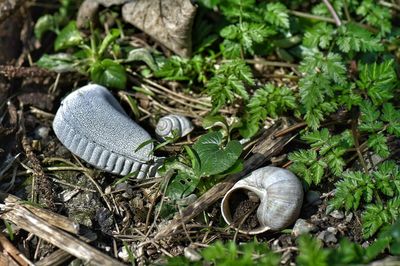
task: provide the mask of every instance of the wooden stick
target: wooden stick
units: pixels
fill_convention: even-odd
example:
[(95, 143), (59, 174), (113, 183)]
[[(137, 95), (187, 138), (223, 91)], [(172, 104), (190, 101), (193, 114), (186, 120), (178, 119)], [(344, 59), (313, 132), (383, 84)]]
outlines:
[(4, 202), (8, 206), (18, 205), (22, 205), (30, 211), (42, 219), (46, 220), (49, 224), (68, 232), (75, 234), (79, 234), (80, 228), (79, 224), (70, 220), (66, 217), (50, 211), (42, 208), (36, 207), (27, 203), (25, 203), (17, 197), (8, 193), (0, 192), (0, 200)]
[(52, 253), (41, 260), (37, 262), (35, 262), (35, 266), (52, 266), (65, 265), (65, 261), (66, 263), (70, 258), (71, 260), (71, 254), (61, 249), (58, 249)]
[(274, 133), (282, 130), (288, 127), (288, 122), (284, 120), (279, 120), (276, 124), (270, 127), (259, 139), (259, 141), (252, 150), (252, 156), (244, 162), (244, 170), (241, 172), (230, 176), (210, 189), (194, 202), (182, 211), (181, 215), (171, 221), (168, 225), (163, 228), (155, 235), (155, 239), (159, 239), (171, 236), (178, 229), (185, 223), (186, 223), (195, 217), (225, 195), (228, 190), (240, 179), (252, 171), (260, 167), (272, 157), (280, 152), (291, 139), (291, 135), (290, 133), (277, 138), (274, 137)]
[(9, 255), (11, 257), (21, 266), (33, 265), (33, 263), (29, 262), (29, 261), (5, 236), (1, 233), (0, 234), (0, 248), (1, 250), (5, 250)]
[(25, 230), (34, 234), (48, 242), (62, 249), (89, 264), (110, 266), (114, 265), (119, 266), (124, 264), (102, 253), (84, 242), (61, 230), (51, 225), (45, 220), (32, 213), (26, 208), (20, 205), (16, 205), (9, 209), (6, 204), (6, 209), (0, 216), (0, 217), (13, 223), (17, 226)]

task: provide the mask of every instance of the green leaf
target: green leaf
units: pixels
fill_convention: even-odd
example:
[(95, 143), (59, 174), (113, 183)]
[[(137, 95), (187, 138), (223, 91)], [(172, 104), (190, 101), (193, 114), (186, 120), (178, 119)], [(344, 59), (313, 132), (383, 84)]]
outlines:
[(178, 200), (186, 197), (192, 193), (196, 188), (200, 180), (200, 178), (194, 175), (189, 172), (181, 171), (178, 172), (178, 173), (173, 179), (168, 186), (167, 190), (166, 191), (166, 195), (170, 198), (174, 200)]
[(103, 40), (100, 46), (98, 51), (98, 55), (101, 57), (110, 45), (115, 42), (115, 40), (119, 37), (121, 33), (119, 29), (111, 29), (111, 30), (106, 36)]
[(263, 15), (265, 20), (272, 24), (273, 25), (284, 28), (288, 29), (289, 27), (289, 17), (287, 8), (281, 3), (277, 2), (275, 3), (268, 3), (265, 10)]
[(339, 29), (339, 36), (337, 42), (339, 49), (343, 52), (347, 53), (351, 51), (360, 52), (360, 51), (365, 52), (374, 52), (383, 51), (383, 45), (379, 42), (379, 38), (373, 37), (371, 33), (367, 30), (353, 23), (343, 24)]
[(328, 261), (329, 251), (322, 249), (321, 244), (318, 240), (308, 235), (301, 235), (298, 240), (299, 254), (296, 259), (297, 265), (302, 266), (329, 266)]
[(328, 48), (334, 36), (334, 28), (330, 24), (324, 23), (317, 23), (313, 28), (309, 30), (305, 33), (303, 41), (304, 45), (312, 48), (318, 46), (324, 49)]
[(60, 53), (56, 54), (50, 55), (45, 54), (35, 63), (40, 67), (44, 68), (57, 72), (61, 73), (65, 72), (74, 71), (78, 70), (76, 68), (77, 58), (72, 55), (64, 53)]
[(71, 21), (68, 25), (61, 30), (56, 39), (54, 43), (55, 50), (57, 51), (71, 47), (76, 46), (82, 43), (83, 39), (78, 29), (77, 28), (76, 23), (75, 21)]
[(110, 87), (120, 89), (124, 89), (126, 85), (127, 78), (125, 70), (123, 66), (116, 62), (110, 59), (105, 59), (100, 62), (94, 63), (90, 70), (91, 80), (103, 86)]
[(381, 134), (372, 134), (368, 139), (367, 144), (368, 142), (368, 147), (372, 148), (378, 155), (384, 158), (386, 158), (391, 154), (387, 145), (387, 141), (385, 137)]
[(156, 71), (159, 69), (152, 55), (151, 54), (148, 50), (148, 49), (143, 48), (139, 48), (137, 49), (131, 50), (128, 54), (126, 61), (127, 62), (141, 61), (145, 63), (151, 70)]
[(41, 16), (37, 21), (34, 28), (35, 37), (39, 40), (41, 39), (43, 34), (48, 31), (55, 31), (57, 28), (57, 23), (58, 23), (55, 17), (52, 15), (46, 14), (48, 15)]
[(396, 86), (398, 84), (397, 80), (397, 76), (394, 68), (394, 64), (393, 60), (388, 60), (380, 64), (375, 63), (371, 64), (360, 64), (360, 78), (356, 83), (361, 89), (366, 90), (373, 103), (376, 105), (380, 105), (394, 97), (393, 90)]
[(222, 134), (219, 132), (211, 132), (200, 137), (193, 146), (200, 159), (201, 171), (200, 171), (202, 175), (213, 175), (221, 173), (227, 170), (235, 164), (239, 157), (242, 151), (242, 145), (237, 141), (231, 141), (224, 147), (222, 142), (223, 140)]

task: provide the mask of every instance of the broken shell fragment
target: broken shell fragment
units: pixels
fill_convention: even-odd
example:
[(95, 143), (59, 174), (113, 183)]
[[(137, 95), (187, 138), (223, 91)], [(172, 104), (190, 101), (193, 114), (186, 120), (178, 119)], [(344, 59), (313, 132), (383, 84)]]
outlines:
[(159, 138), (164, 139), (167, 137), (172, 137), (174, 136), (174, 132), (176, 132), (177, 136), (181, 137), (185, 136), (190, 133), (193, 129), (194, 128), (192, 124), (188, 118), (184, 116), (180, 115), (168, 115), (163, 117), (158, 121), (155, 132)]
[(238, 207), (239, 203), (245, 199), (255, 202), (254, 195), (258, 197), (260, 202), (256, 214), (259, 226), (249, 230), (241, 230), (239, 225), (239, 232), (250, 234), (257, 234), (265, 232), (269, 230), (280, 230), (292, 224), (299, 216), (303, 200), (303, 191), (302, 184), (295, 175), (288, 170), (276, 167), (268, 166), (256, 170), (236, 183), (226, 194), (223, 199), (221, 205), (221, 209), (222, 215), (227, 224), (237, 228), (238, 224), (234, 223), (233, 219), (233, 215)]
[[(148, 133), (128, 116), (118, 102), (106, 88), (95, 84), (91, 84), (83, 87), (69, 94), (61, 103), (53, 122), (53, 128), (56, 135), (63, 145), (67, 147), (70, 151), (89, 163), (102, 170), (116, 174), (125, 175), (132, 173), (137, 173), (137, 178), (141, 179), (148, 176), (154, 159), (151, 154), (153, 148), (153, 144), (148, 141), (152, 139)], [(145, 141), (150, 143), (138, 149)]]

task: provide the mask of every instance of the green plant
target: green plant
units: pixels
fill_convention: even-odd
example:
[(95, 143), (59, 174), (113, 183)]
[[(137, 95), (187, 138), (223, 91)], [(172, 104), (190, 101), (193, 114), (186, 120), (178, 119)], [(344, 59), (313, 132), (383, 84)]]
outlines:
[(301, 138), (311, 145), (312, 149), (307, 150), (301, 149), (289, 154), (289, 159), (294, 163), (290, 166), (290, 170), (302, 177), (309, 185), (313, 184), (319, 184), (328, 168), (332, 174), (339, 176), (342, 172), (345, 165), (344, 155), (353, 144), (353, 139), (351, 133), (347, 130), (338, 135), (332, 136), (327, 128), (323, 128), (322, 130), (308, 133), (303, 135)]
[(294, 110), (297, 106), (297, 102), (292, 90), (286, 87), (276, 87), (271, 84), (266, 84), (265, 86), (256, 90), (254, 94), (250, 99), (248, 104), (246, 105), (245, 112), (243, 116), (243, 125), (240, 129), (241, 135), (248, 138), (251, 137), (258, 132), (261, 124), (267, 117), (276, 118), (283, 113), (288, 110)]
[(213, 106), (212, 113), (217, 112), (220, 108), (226, 104), (231, 103), (237, 98), (241, 98), (244, 100), (248, 100), (249, 96), (245, 86), (248, 85), (254, 85), (254, 80), (252, 72), (249, 66), (242, 60), (237, 59), (237, 60), (222, 64), (215, 72), (215, 75), (210, 79), (206, 85), (206, 93), (211, 96)]
[(400, 211), (400, 170), (394, 161), (385, 161), (378, 166), (377, 170), (370, 173), (366, 173), (359, 171), (348, 171), (344, 173), (342, 179), (335, 184), (336, 188), (336, 192), (334, 197), (330, 202), (328, 210), (343, 208), (347, 210), (357, 210), (362, 206), (363, 233), (365, 237), (369, 237), (373, 235), (384, 225), (391, 224), (398, 219)]
[(169, 259), (167, 265), (171, 266), (174, 265), (204, 265), (204, 263), (215, 265), (237, 265), (244, 266), (259, 265), (270, 266), (279, 265), (280, 259), (279, 255), (271, 252), (265, 244), (255, 242), (255, 241), (250, 242), (239, 245), (234, 242), (230, 241), (226, 243), (222, 243), (221, 241), (218, 241), (201, 251), (202, 261), (195, 262), (191, 262), (184, 257), (175, 257)]
[(175, 171), (176, 175), (171, 180), (166, 189), (165, 195), (170, 201), (164, 208), (166, 214), (171, 214), (170, 209), (174, 207), (178, 202), (191, 194), (197, 189), (203, 192), (205, 187), (208, 189), (210, 185), (215, 184), (219, 178), (231, 173), (237, 172), (241, 170), (242, 164), (239, 158), (242, 151), (242, 145), (236, 140), (231, 141), (224, 139), (221, 132), (217, 131), (215, 132), (210, 132), (202, 136), (196, 141), (192, 147), (185, 146), (186, 156), (184, 157), (172, 158), (166, 161), (163, 166), (163, 172)]
[(35, 36), (39, 41), (42, 37), (47, 31), (52, 31), (58, 34), (61, 27), (67, 25), (68, 19), (71, 15), (73, 13), (74, 1), (68, 0), (60, 0), (60, 6), (57, 12), (51, 15), (47, 14), (42, 16), (36, 21), (34, 29)]
[[(92, 80), (97, 83), (106, 86), (121, 89), (125, 88), (127, 79), (125, 69), (119, 62), (114, 59), (108, 58), (114, 51), (118, 50), (118, 46), (115, 42), (120, 35), (120, 30), (116, 29), (112, 29), (100, 43), (99, 37), (92, 29), (92, 34), (88, 40), (85, 39), (77, 28), (75, 22), (72, 21), (60, 31), (54, 43), (54, 47), (56, 51), (63, 50), (70, 48), (76, 48), (75, 54), (68, 54), (62, 53), (50, 55), (43, 55), (37, 63), (39, 66), (61, 72), (66, 71), (78, 71), (82, 73), (89, 73)], [(109, 48), (114, 48), (110, 52)]]

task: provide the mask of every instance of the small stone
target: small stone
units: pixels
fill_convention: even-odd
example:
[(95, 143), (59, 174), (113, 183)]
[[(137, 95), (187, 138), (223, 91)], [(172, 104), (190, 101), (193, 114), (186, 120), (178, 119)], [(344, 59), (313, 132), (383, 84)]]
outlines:
[(337, 238), (336, 238), (334, 233), (327, 231), (329, 230), (324, 230), (318, 234), (317, 238), (321, 240), (325, 243), (337, 243)]
[(129, 253), (126, 246), (125, 247), (124, 245), (118, 253), (118, 257), (122, 259), (124, 262), (128, 262), (129, 260)]
[(298, 219), (295, 224), (292, 231), (292, 234), (296, 237), (302, 234), (308, 233), (316, 230), (317, 229), (315, 225), (310, 223), (303, 219)]
[(332, 211), (329, 215), (334, 218), (337, 219), (343, 219), (345, 217), (343, 212), (338, 210), (333, 210), (335, 211)]
[(338, 230), (334, 227), (329, 227), (328, 226), (327, 231), (334, 234), (335, 236), (337, 234)]
[(274, 251), (276, 251), (281, 249), (281, 245), (280, 247), (279, 242), (280, 242), (279, 239), (275, 239), (277, 240), (274, 240), (271, 246), (271, 250)]
[(348, 213), (350, 214), (346, 215), (345, 221), (348, 223), (352, 220), (353, 216), (353, 213)]
[(200, 261), (202, 257), (201, 256), (197, 251), (190, 247), (185, 247), (184, 250), (184, 256), (189, 260), (193, 262), (198, 261)]
[(43, 139), (43, 140), (48, 138), (50, 130), (50, 128), (43, 126), (39, 126), (41, 127), (36, 128), (34, 132), (35, 138), (39, 139)]
[(321, 204), (322, 202), (320, 198), (321, 195), (320, 192), (316, 191), (311, 191), (311, 190), (307, 192), (306, 197), (306, 201), (308, 204), (316, 206), (317, 205)]

